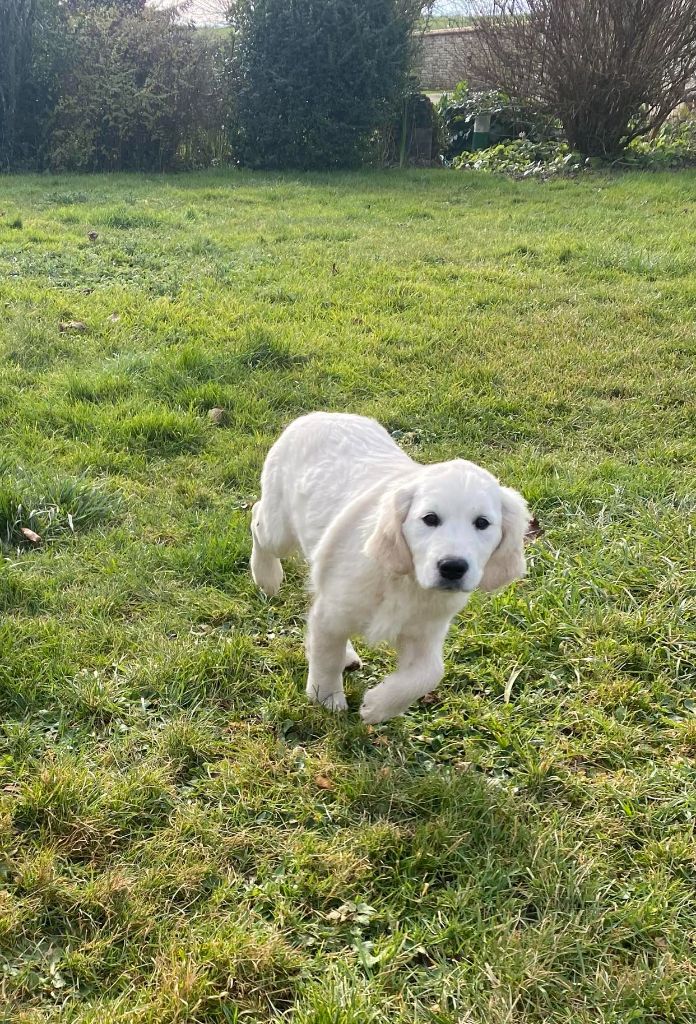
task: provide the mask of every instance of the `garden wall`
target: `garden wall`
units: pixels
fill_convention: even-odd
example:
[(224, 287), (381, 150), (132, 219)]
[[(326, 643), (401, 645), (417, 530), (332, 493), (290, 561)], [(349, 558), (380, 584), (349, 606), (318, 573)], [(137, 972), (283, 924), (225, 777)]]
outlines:
[(426, 32), (421, 36), (416, 68), (419, 84), (424, 91), (452, 91), (461, 80), (466, 79), (473, 85), (481, 84), (472, 79), (471, 72), (472, 57), (476, 54), (481, 44), (478, 29), (472, 27), (436, 29)]

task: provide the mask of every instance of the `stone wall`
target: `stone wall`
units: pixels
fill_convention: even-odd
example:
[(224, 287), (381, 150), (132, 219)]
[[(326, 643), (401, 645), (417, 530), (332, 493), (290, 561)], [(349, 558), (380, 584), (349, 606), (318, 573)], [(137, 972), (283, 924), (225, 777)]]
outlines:
[[(418, 42), (417, 55), (414, 70), (421, 89), (425, 92), (451, 92), (460, 81), (466, 80), (475, 88), (484, 86), (483, 81), (477, 81), (471, 70), (472, 58), (480, 47), (479, 30), (473, 27), (434, 29), (421, 34)], [(687, 85), (685, 101), (692, 110), (696, 109), (696, 78)]]
[(415, 71), (421, 88), (427, 92), (436, 92), (451, 91), (461, 80), (466, 79), (473, 85), (477, 84), (471, 72), (471, 60), (479, 46), (479, 32), (475, 27), (437, 29), (426, 32), (420, 37)]

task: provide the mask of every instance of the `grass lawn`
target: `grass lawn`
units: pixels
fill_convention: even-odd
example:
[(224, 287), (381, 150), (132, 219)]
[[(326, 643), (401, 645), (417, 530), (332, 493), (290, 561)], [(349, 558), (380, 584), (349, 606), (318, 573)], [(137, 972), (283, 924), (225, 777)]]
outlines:
[[(0, 985), (0, 1021), (150, 1024), (290, 1020), (296, 1024), (669, 1024), (696, 1020), (696, 697), (693, 632), (694, 374), (696, 303), (696, 175), (592, 177), (544, 184), (436, 171), (293, 177), (219, 173), (165, 177), (9, 177), (0, 181)], [(253, 589), (248, 572), (248, 518), (265, 449), (293, 416), (319, 407), (377, 416), (418, 459), (472, 458), (526, 494), (547, 535), (532, 551), (529, 579), (493, 598), (475, 598), (449, 636), (446, 678), (434, 699), (385, 726), (367, 729), (355, 714), (363, 688), (388, 670), (391, 652), (359, 647), (367, 666), (349, 681), (350, 713), (336, 717), (304, 702), (303, 570), (292, 567), (281, 597), (269, 602)], [(228, 410), (221, 427), (208, 420), (212, 406)]]

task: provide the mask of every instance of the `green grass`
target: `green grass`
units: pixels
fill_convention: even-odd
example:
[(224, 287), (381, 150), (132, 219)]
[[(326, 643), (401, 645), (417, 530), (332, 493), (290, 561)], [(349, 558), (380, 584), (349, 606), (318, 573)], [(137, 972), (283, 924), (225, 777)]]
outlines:
[[(696, 718), (693, 578), (696, 175), (588, 177), (542, 184), (447, 172), (279, 177), (221, 173), (175, 177), (4, 178), (0, 206), (0, 714), (0, 1021), (89, 1024), (207, 1024), (284, 1019), (315, 1024), (692, 1024), (696, 1016)], [(367, 666), (349, 681), (350, 714), (338, 718), (306, 704), (301, 633), (307, 603), (298, 566), (276, 601), (263, 600), (248, 579), (248, 518), (264, 453), (285, 423), (315, 407), (376, 415), (423, 461), (462, 456), (479, 461), (525, 493), (546, 530), (525, 582), (493, 598), (474, 600), (447, 642), (447, 675), (435, 699), (382, 728), (366, 729), (355, 714), (362, 690), (390, 666), (390, 651), (361, 649)], [(228, 410), (223, 427), (206, 417), (212, 406)], [(58, 329), (70, 319), (87, 324), (83, 332)]]
[(419, 21), (419, 27), (423, 28), (427, 31), (452, 28), (450, 29), (456, 29), (468, 27), (474, 25), (475, 20), (472, 15), (463, 15), (454, 14), (450, 15), (435, 15), (423, 18)]

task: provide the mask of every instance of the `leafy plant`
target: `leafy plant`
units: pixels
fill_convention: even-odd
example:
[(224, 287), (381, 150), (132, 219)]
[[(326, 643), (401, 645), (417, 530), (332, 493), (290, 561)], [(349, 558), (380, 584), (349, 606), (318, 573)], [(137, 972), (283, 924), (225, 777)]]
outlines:
[(665, 170), (696, 166), (696, 119), (686, 116), (680, 119), (668, 122), (653, 138), (636, 140), (627, 147), (620, 159), (614, 161), (585, 157), (566, 142), (555, 139), (537, 141), (524, 137), (498, 144), (476, 153), (463, 152), (452, 160), (452, 166), (458, 169), (475, 170), (507, 174), (514, 177), (550, 177), (561, 174), (575, 174), (585, 170), (617, 169)]
[(503, 173), (516, 177), (528, 177), (534, 175), (547, 176), (581, 170), (585, 165), (585, 159), (581, 154), (571, 151), (566, 143), (553, 140), (534, 142), (529, 139), (522, 138), (496, 145), (475, 153), (463, 153), (453, 160), (453, 166), (459, 169), (476, 170)]
[(623, 164), (627, 166), (636, 166), (647, 169), (660, 170), (687, 167), (696, 167), (696, 117), (692, 115), (685, 115), (667, 122), (656, 136), (651, 139), (636, 139), (623, 154)]

